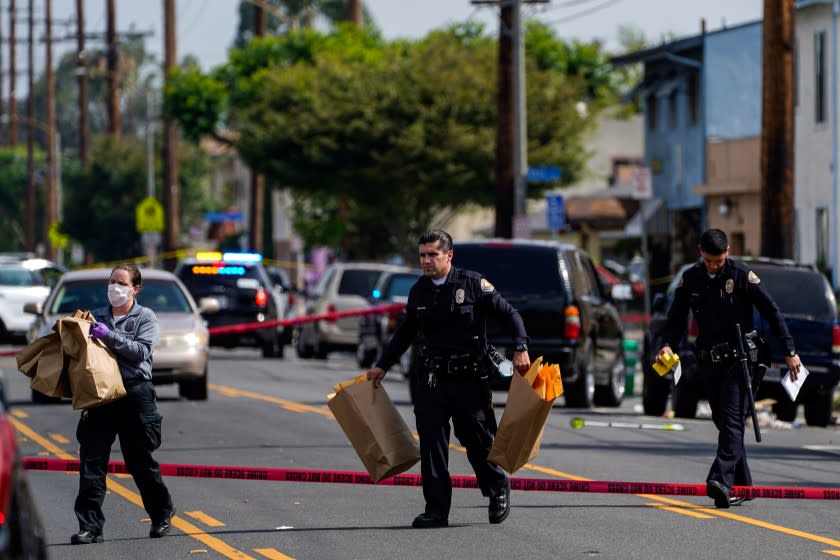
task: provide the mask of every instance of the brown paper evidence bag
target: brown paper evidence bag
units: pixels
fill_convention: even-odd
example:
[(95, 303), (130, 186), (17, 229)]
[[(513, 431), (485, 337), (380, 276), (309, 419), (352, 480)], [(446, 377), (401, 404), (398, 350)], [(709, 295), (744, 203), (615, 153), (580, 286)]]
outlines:
[(73, 315), (59, 319), (54, 328), (54, 332), (36, 340), (19, 351), (15, 356), (19, 371), (31, 378), (31, 388), (51, 397), (71, 397), (73, 409), (83, 409), (98, 406), (122, 397), (126, 394), (116, 360), (103, 342), (89, 338), (90, 329), (94, 321), (89, 312), (76, 311)]
[(328, 396), (328, 406), (346, 435), (373, 481), (376, 482), (406, 471), (420, 460), (419, 445), (383, 387), (375, 388), (372, 382), (367, 381), (365, 373), (357, 377), (334, 386), (335, 394)]
[(538, 357), (524, 376), (514, 373), (503, 414), (491, 449), (487, 459), (512, 474), (537, 456), (546, 422), (554, 401), (563, 391), (559, 368), (557, 365), (542, 364), (542, 357)]

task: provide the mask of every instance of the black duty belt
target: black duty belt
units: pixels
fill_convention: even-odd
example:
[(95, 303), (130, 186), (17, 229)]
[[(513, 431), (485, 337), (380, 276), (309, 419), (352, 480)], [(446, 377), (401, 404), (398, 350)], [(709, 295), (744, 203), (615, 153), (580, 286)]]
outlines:
[(127, 379), (123, 377), (123, 384), (125, 388), (129, 388), (135, 386), (146, 383), (151, 381), (143, 377), (133, 377)]
[(701, 362), (718, 364), (736, 360), (738, 357), (736, 351), (729, 344), (724, 342), (713, 346), (707, 349), (700, 349), (696, 350), (696, 356)]
[(477, 358), (470, 354), (462, 354), (458, 355), (445, 355), (441, 356), (433, 355), (427, 355), (422, 358), (425, 367), (429, 373), (433, 373), (439, 377), (476, 377), (480, 375), (479, 370), (479, 362)]

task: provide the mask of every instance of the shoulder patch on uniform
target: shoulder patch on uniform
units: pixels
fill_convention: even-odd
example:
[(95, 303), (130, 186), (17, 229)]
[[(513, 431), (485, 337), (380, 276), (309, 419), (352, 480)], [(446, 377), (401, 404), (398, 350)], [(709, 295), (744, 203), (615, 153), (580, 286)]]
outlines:
[(761, 283), (759, 278), (754, 272), (750, 270), (748, 273), (748, 282), (753, 284), (757, 284)]
[(492, 283), (490, 283), (487, 279), (483, 278), (480, 281), (480, 287), (482, 292), (487, 293), (492, 293), (495, 289)]

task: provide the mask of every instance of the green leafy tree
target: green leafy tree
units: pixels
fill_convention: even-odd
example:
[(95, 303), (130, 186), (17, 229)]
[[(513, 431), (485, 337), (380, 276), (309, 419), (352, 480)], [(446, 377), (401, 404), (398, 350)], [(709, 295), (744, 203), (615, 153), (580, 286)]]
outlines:
[[(297, 201), (297, 229), (309, 244), (341, 240), (350, 251), (345, 257), (382, 257), (412, 247), (416, 234), (469, 204), (492, 205), (495, 199), (494, 169), (496, 122), (496, 40), (471, 23), (437, 31), (418, 41), (385, 41), (374, 31), (339, 26), (328, 33), (307, 30), (256, 40), (231, 53), (228, 63), (209, 75), (177, 76), (166, 96), (166, 107), (194, 139), (210, 133), (222, 123), (237, 130), (231, 141), (248, 164), (266, 175), (271, 184), (291, 187)], [(593, 126), (595, 114), (613, 93), (606, 69), (608, 57), (595, 45), (566, 45), (539, 26), (528, 35), (543, 34), (532, 41), (543, 46), (528, 50), (528, 98), (529, 162), (533, 165), (559, 165), (564, 169), (563, 183), (574, 182), (581, 174), (588, 156), (583, 145), (584, 133)], [(555, 183), (531, 185), (529, 195), (538, 198)], [(576, 109), (581, 100), (591, 105), (589, 112)]]
[[(24, 242), (24, 225), (27, 178), (27, 159), (25, 147), (0, 148), (0, 205), (0, 251), (22, 251)], [(35, 155), (35, 168), (42, 168), (44, 164), (43, 152), (37, 151)]]
[[(88, 167), (84, 168), (77, 166), (66, 173), (64, 188), (64, 217), (61, 230), (80, 243), (93, 254), (96, 261), (110, 261), (133, 257), (143, 254), (140, 235), (136, 230), (135, 207), (147, 196), (145, 146), (141, 139), (127, 136), (117, 145), (104, 135), (96, 139)], [(201, 177), (206, 174), (205, 159), (197, 153), (197, 148), (189, 148), (179, 152), (180, 188), (182, 194), (181, 223), (190, 223), (210, 207), (210, 203), (204, 199), (200, 186)], [(161, 184), (162, 171), (158, 164), (156, 184)]]

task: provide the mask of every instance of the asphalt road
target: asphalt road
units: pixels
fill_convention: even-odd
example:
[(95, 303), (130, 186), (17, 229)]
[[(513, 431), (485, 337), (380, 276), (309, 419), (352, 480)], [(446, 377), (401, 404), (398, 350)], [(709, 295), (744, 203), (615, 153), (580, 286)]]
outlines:
[[(178, 510), (172, 534), (161, 540), (148, 539), (149, 521), (131, 477), (111, 476), (104, 508), (107, 519), (104, 544), (69, 546), (69, 536), (78, 529), (72, 508), (77, 488), (76, 475), (33, 471), (28, 474), (49, 540), (51, 559), (159, 558), (350, 559), (506, 558), (543, 559), (605, 558), (618, 559), (685, 558), (827, 558), (840, 556), (840, 501), (759, 499), (729, 510), (715, 510), (707, 498), (514, 491), (512, 516), (500, 526), (487, 523), (486, 499), (476, 490), (455, 489), (449, 529), (411, 530), (410, 521), (424, 508), (420, 488), (404, 487), (166, 478)], [(175, 386), (158, 387), (160, 409), (164, 417), (164, 443), (155, 456), (164, 463), (362, 471), (362, 465), (325, 405), (332, 384), (360, 373), (350, 356), (332, 355), (328, 361), (300, 361), (295, 358), (264, 360), (255, 352), (214, 350), (210, 366), (211, 390), (208, 402), (179, 401)], [(619, 409), (568, 410), (559, 402), (550, 415), (539, 456), (515, 477), (694, 483), (704, 482), (715, 448), (716, 432), (709, 419), (682, 421), (685, 431), (597, 427), (571, 428), (569, 419), (578, 415), (590, 420), (665, 423), (671, 421), (640, 416), (638, 397), (630, 397)], [(764, 443), (756, 444), (749, 433), (748, 447), (755, 484), (765, 486), (840, 487), (838, 427), (764, 430)], [(79, 415), (68, 404), (32, 406), (27, 381), (6, 361), (5, 375), (23, 456), (76, 458), (75, 426)], [(386, 377), (385, 386), (410, 426), (414, 426), (406, 383), (397, 369)], [(453, 475), (473, 475), (464, 453), (454, 438), (449, 461)], [(506, 393), (494, 394), (500, 417)], [(117, 443), (112, 459), (122, 460)]]

